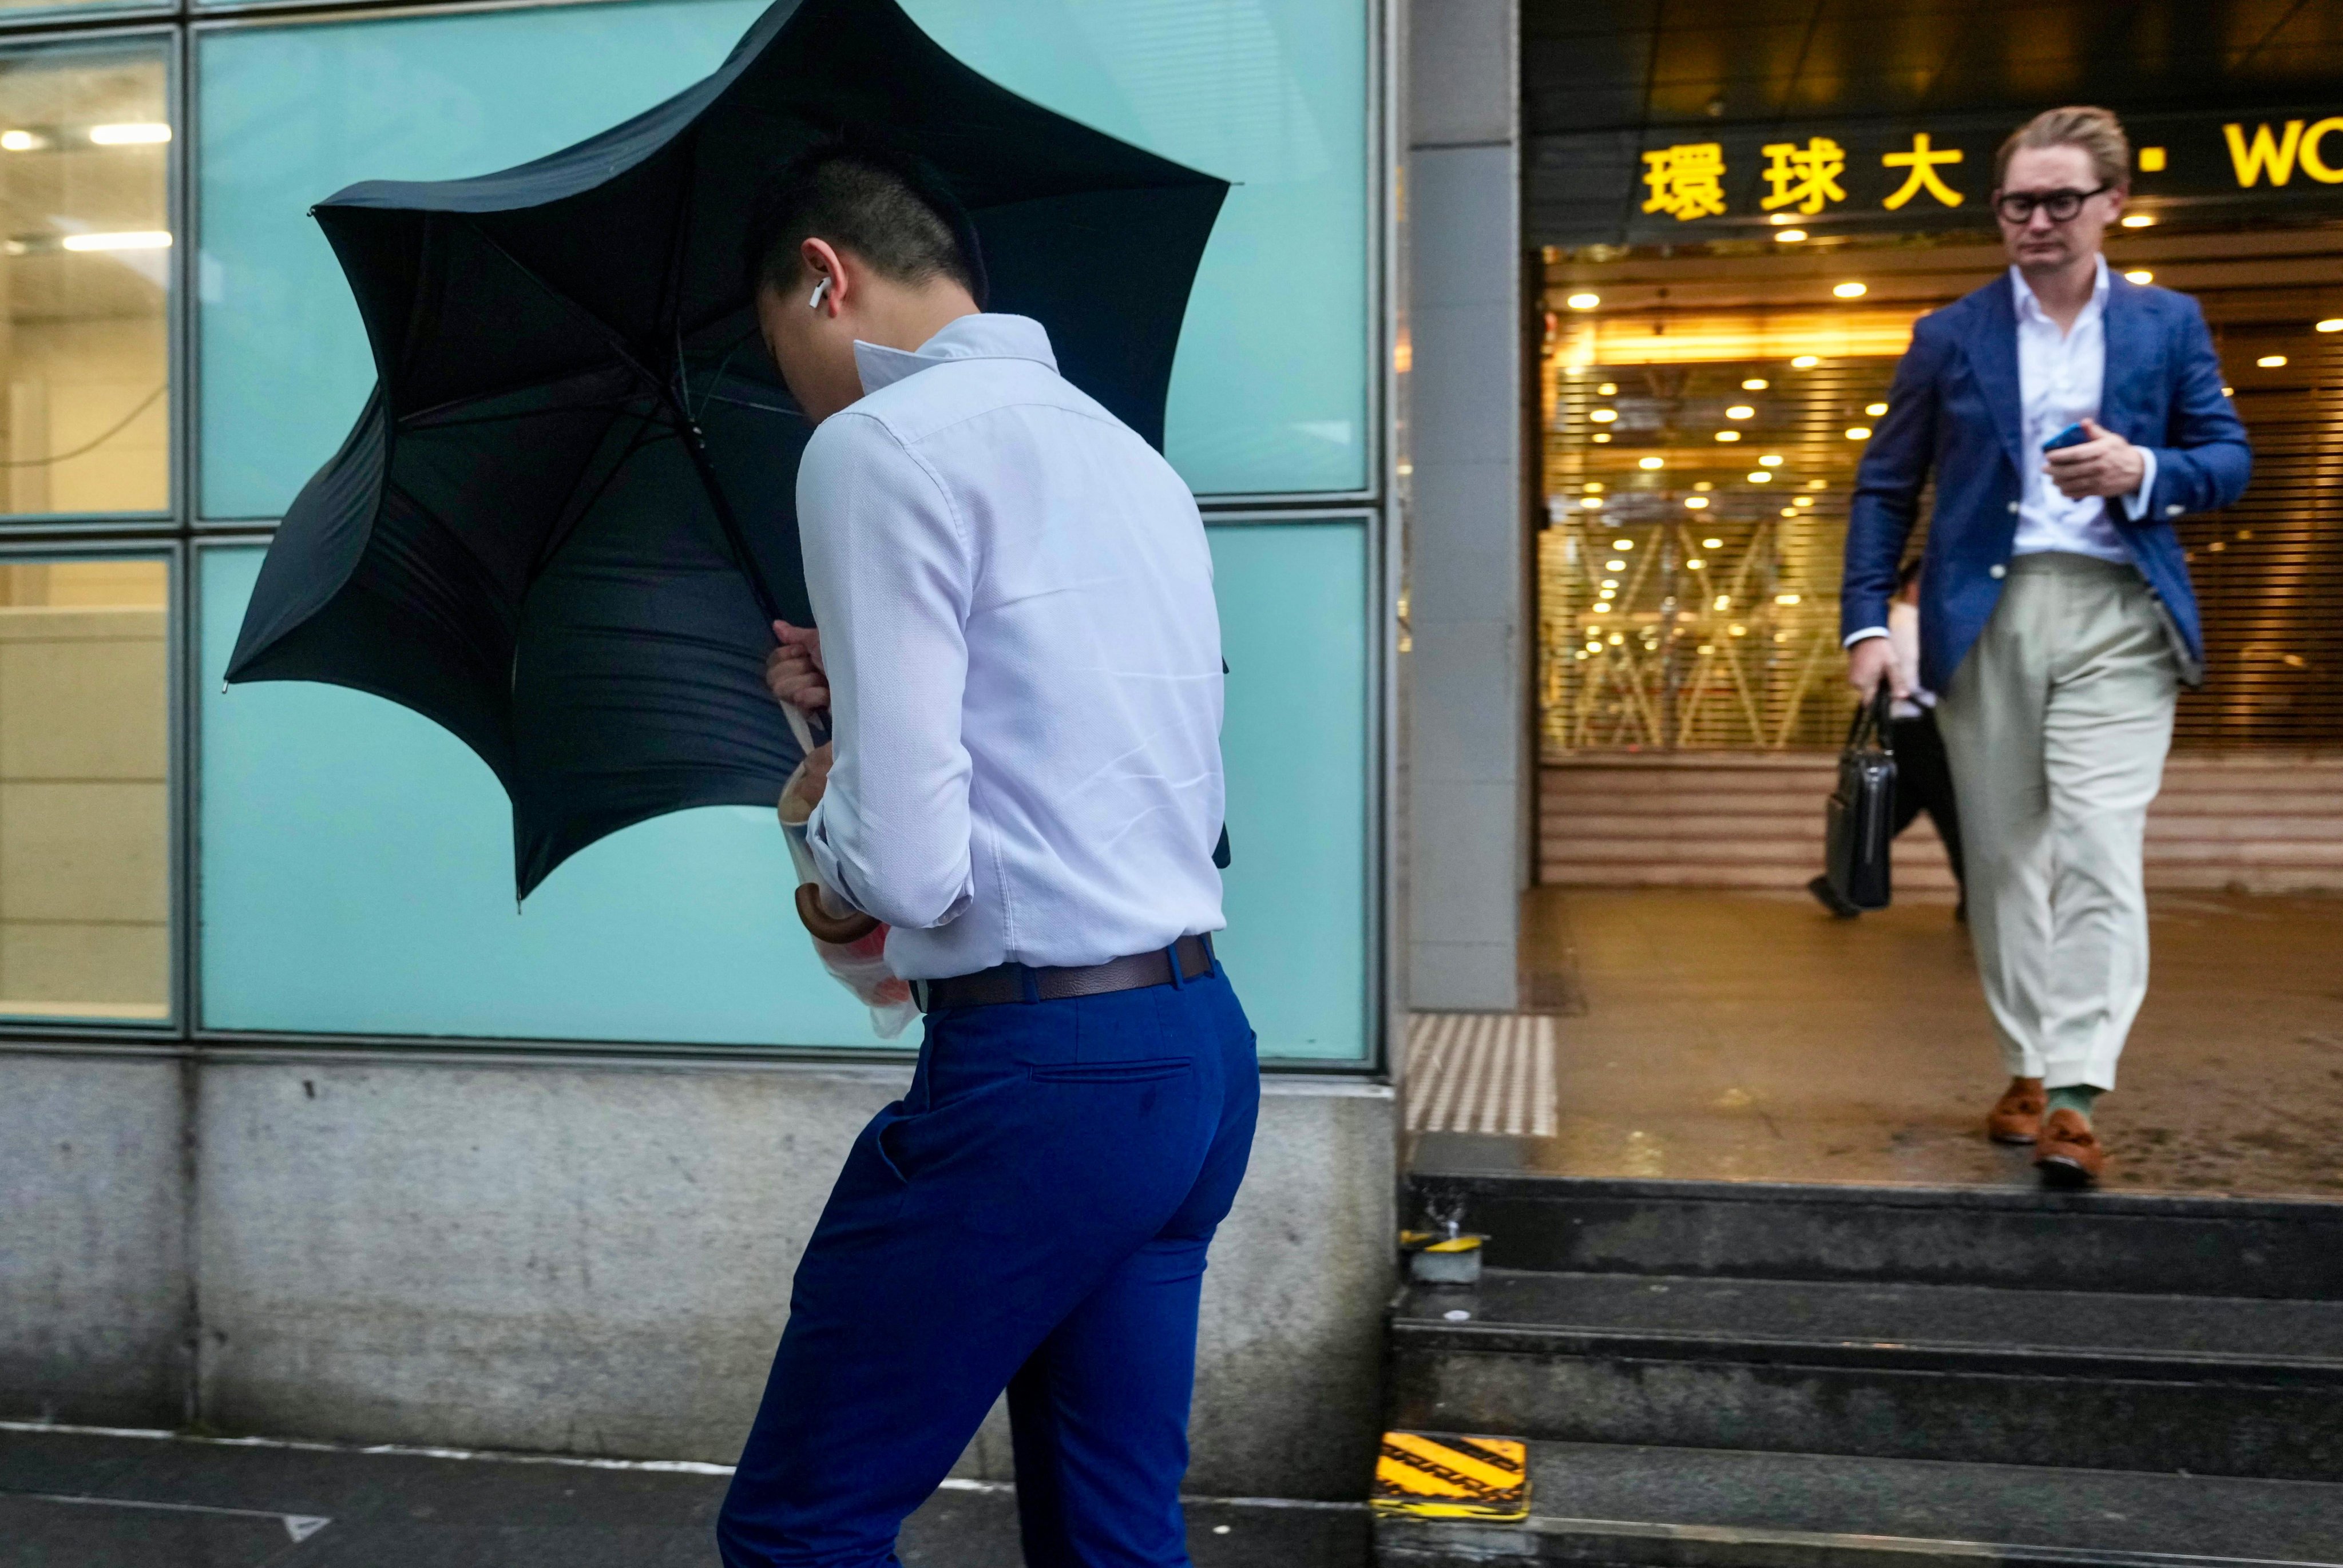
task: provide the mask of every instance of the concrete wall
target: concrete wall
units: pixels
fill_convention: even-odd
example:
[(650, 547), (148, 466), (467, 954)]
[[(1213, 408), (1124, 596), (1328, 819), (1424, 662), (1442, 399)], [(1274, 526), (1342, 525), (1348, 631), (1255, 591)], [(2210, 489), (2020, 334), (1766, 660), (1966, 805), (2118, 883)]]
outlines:
[(1528, 880), (1531, 770), (1527, 741), (1529, 613), (1523, 414), (1518, 96), (1514, 60), (1518, 25), (1513, 0), (1411, 0), (1408, 45), (1408, 142), (1404, 223), (1410, 351), (1405, 379), (1409, 620), (1413, 647), (1404, 672), (1408, 720), (1408, 997), (1413, 1008), (1509, 1010), (1516, 1005), (1517, 892)]
[(188, 1308), (182, 1063), (169, 1056), (0, 1055), (0, 1414), (93, 1423), (173, 1424), (184, 1418)]
[[(854, 1131), (908, 1080), (899, 1070), (768, 1064), (302, 1060), (256, 1056), (207, 1060), (199, 1070), (194, 1229), (200, 1419), (218, 1430), (335, 1439), (730, 1461), (748, 1426), (784, 1318), (790, 1274)], [(1378, 1412), (1382, 1310), (1391, 1284), (1393, 1105), (1386, 1091), (1336, 1081), (1272, 1080), (1249, 1179), (1207, 1273), (1191, 1486), (1204, 1493), (1355, 1498), (1370, 1469)], [(6, 1283), (5, 1414), (99, 1410), (104, 1395), (58, 1341), (66, 1331), (124, 1348), (114, 1362), (151, 1366), (175, 1342), (175, 1253), (150, 1237), (177, 1184), (138, 1140), (109, 1150), (106, 1181), (59, 1205), (43, 1251), (45, 1286)], [(73, 1061), (72, 1114), (103, 1123), (105, 1101), (142, 1093)], [(1008, 1478), (1009, 1447), (998, 1417), (962, 1463), (965, 1473)], [(63, 1112), (10, 1097), (0, 1123), (38, 1155), (25, 1125)], [(112, 1419), (176, 1420), (166, 1392), (104, 1406)]]

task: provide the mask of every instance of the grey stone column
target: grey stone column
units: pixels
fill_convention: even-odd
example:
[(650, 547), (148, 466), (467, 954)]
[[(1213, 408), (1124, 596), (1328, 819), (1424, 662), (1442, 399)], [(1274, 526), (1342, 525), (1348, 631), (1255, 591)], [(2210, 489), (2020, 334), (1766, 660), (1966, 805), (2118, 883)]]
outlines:
[(1406, 711), (1408, 1000), (1413, 1009), (1506, 1010), (1515, 1006), (1519, 895), (1530, 866), (1529, 614), (1524, 440), (1517, 8), (1514, 0), (1410, 0), (1406, 103), (1408, 145), (1403, 216), (1408, 337), (1401, 451), (1410, 466), (1407, 519), (1410, 651), (1403, 663)]

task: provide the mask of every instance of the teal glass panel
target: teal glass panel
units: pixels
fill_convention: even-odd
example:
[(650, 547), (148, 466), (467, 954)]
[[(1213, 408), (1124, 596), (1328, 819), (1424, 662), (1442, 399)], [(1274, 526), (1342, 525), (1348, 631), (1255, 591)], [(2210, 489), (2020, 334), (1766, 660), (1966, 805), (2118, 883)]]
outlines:
[(202, 515), (217, 518), (275, 518), (346, 435), (374, 380), (371, 359), (349, 291), (307, 206), (361, 178), (441, 179), (506, 168), (570, 144), (656, 104), (715, 68), (763, 7), (759, 0), (659, 1), (205, 31), (196, 37), (198, 371)]
[[(450, 735), (396, 705), (340, 689), (302, 683), (219, 686), (261, 555), (256, 547), (201, 550), (197, 583), (201, 669), (198, 898), (203, 1022), (210, 1029), (807, 1046), (878, 1045), (864, 1010), (819, 968), (789, 904), (795, 879), (770, 812), (713, 808), (656, 819), (602, 840), (561, 867), (518, 912), (512, 900), (510, 810), (494, 776)], [(1268, 1056), (1355, 1060), (1365, 1055), (1368, 726), (1364, 524), (1232, 525), (1211, 529), (1231, 681), (1225, 735), (1234, 863), (1227, 878), (1226, 958)]]
[(706, 809), (655, 819), (598, 842), (561, 867), (519, 911), (513, 899), (510, 808), (494, 775), (450, 734), (400, 707), (357, 692), (305, 682), (220, 687), (262, 552), (215, 547), (198, 555), (201, 674), (199, 821), (200, 1013), (206, 1027), (229, 1030), (797, 1045), (878, 1045), (864, 1010), (820, 968), (790, 904), (796, 879), (772, 812), (750, 808)]
[(1182, 163), (1239, 183), (1231, 193), (1200, 271), (1180, 345), (1168, 411), (1166, 453), (1198, 494), (1327, 491), (1364, 487), (1368, 475), (1368, 29), (1375, 8), (1354, 0), (902, 0), (907, 11), (946, 48), (994, 80), (1069, 116)]
[(1356, 1061), (1367, 1055), (1370, 719), (1367, 532), (1363, 523), (1229, 524), (1210, 530), (1229, 678), (1223, 736), (1233, 861), (1224, 879), (1223, 960), (1268, 1057)]
[[(754, 0), (649, 0), (638, 3), (222, 30), (197, 36), (201, 503), (207, 518), (273, 518), (339, 442), (371, 382), (370, 364), (357, 316), (307, 205), (361, 177), (441, 178), (502, 168), (564, 146), (651, 105), (713, 68), (761, 8)], [(1186, 479), (1202, 494), (1360, 488), (1367, 480), (1368, 378), (1366, 96), (1369, 7), (1344, 0), (1029, 0), (1012, 8), (978, 0), (914, 0), (908, 9), (948, 48), (1001, 83), (1090, 125), (1237, 182), (1198, 276), (1172, 386), (1167, 448)]]

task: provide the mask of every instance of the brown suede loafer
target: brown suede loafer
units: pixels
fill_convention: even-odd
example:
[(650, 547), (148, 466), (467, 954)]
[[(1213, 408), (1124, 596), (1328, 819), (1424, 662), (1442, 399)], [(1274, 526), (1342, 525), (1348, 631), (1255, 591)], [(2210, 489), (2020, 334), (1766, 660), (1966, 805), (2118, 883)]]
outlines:
[(2063, 1107), (2050, 1112), (2041, 1127), (2034, 1161), (2046, 1186), (2081, 1188), (2095, 1185), (2105, 1164), (2105, 1152), (2089, 1122), (2073, 1110)]
[(2041, 1078), (2015, 1077), (1987, 1116), (1987, 1134), (1993, 1141), (2009, 1144), (2032, 1144), (2036, 1141), (2046, 1101)]

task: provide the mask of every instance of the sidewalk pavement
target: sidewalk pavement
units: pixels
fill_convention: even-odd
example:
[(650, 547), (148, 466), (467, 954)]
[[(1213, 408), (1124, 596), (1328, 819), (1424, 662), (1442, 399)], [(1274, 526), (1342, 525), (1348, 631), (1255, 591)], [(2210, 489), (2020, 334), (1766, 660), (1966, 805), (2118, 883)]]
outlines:
[[(463, 1457), (0, 1424), (0, 1566), (16, 1568), (714, 1568), (713, 1525), (729, 1475), (709, 1465), (643, 1466), (492, 1455)], [(1362, 1506), (1192, 1499), (1187, 1511), (1195, 1568), (1363, 1568), (1368, 1557), (1369, 1518)], [(962, 1485), (940, 1491), (908, 1522), (900, 1551), (905, 1568), (1019, 1568), (1014, 1499), (1007, 1487)]]

